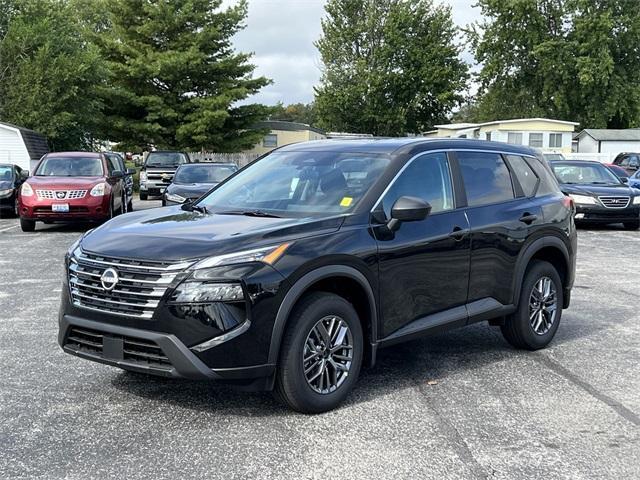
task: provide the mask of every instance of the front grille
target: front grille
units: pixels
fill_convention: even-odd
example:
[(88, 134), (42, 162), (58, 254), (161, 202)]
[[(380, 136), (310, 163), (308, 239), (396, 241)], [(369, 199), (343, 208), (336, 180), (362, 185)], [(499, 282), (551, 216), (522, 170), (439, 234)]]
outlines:
[[(168, 370), (172, 368), (171, 362), (158, 345), (154, 341), (132, 337), (108, 334), (99, 331), (86, 328), (74, 327), (70, 329), (66, 339), (65, 346), (77, 352), (86, 353), (109, 360), (118, 360), (122, 359), (128, 363), (160, 369)], [(104, 355), (104, 347), (105, 343), (110, 341), (115, 342), (116, 345), (122, 345), (121, 353), (118, 349), (118, 354), (116, 358), (109, 358)]]
[[(74, 305), (87, 309), (96, 310), (106, 313), (124, 316), (148, 319), (152, 318), (156, 308), (167, 289), (178, 273), (190, 266), (184, 263), (177, 264), (173, 263), (126, 260), (95, 255), (83, 252), (72, 256), (69, 268), (69, 283), (71, 298)], [(112, 269), (116, 272), (118, 280), (110, 291), (102, 285), (101, 277), (107, 269)], [(106, 285), (111, 288), (111, 283)]]
[(598, 197), (600, 201), (605, 207), (610, 208), (626, 208), (629, 204), (630, 200), (630, 196), (602, 196)]
[(36, 190), (36, 193), (39, 199), (47, 199), (66, 200), (81, 199), (85, 197), (87, 193), (87, 190)]
[(170, 183), (174, 176), (175, 172), (173, 171), (156, 171), (152, 172), (147, 172), (147, 178), (149, 181)]

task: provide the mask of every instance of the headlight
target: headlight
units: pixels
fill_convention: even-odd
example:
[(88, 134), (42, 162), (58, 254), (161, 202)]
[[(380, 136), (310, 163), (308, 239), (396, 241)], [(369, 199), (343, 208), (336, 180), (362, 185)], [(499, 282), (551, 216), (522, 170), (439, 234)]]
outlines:
[(574, 194), (570, 194), (570, 196), (574, 201), (576, 204), (583, 205), (597, 205), (597, 202), (595, 198), (590, 196), (580, 195)]
[(0, 190), (0, 198), (2, 198), (7, 197), (11, 195), (13, 191), (13, 189), (2, 189), (4, 190)]
[(96, 185), (91, 189), (90, 194), (91, 196), (96, 197), (100, 197), (105, 195), (106, 187), (106, 183), (103, 182)]
[(169, 202), (170, 201), (178, 203), (184, 203), (186, 200), (187, 199), (177, 194), (166, 193), (166, 198)]
[(169, 302), (176, 304), (191, 303), (235, 302), (240, 301), (244, 301), (244, 294), (241, 284), (213, 283), (209, 283), (193, 281), (186, 281), (177, 287)]
[(146, 171), (141, 171), (139, 177), (140, 182), (146, 182), (147, 180), (147, 175)]
[(637, 197), (634, 197), (633, 201), (633, 205), (640, 205), (640, 196), (635, 196)]
[(216, 266), (252, 262), (261, 262), (270, 265), (272, 265), (278, 261), (292, 243), (284, 243), (279, 245), (250, 250), (211, 257), (205, 259), (197, 263), (193, 268), (199, 270)]
[(26, 196), (33, 196), (34, 193), (32, 188), (29, 183), (24, 182), (21, 188), (21, 195)]

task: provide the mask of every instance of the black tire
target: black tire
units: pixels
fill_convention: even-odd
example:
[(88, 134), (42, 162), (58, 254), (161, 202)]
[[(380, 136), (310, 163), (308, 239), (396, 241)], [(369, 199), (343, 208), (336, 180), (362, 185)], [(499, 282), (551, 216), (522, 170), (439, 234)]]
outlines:
[[(302, 413), (319, 413), (334, 409), (346, 398), (357, 380), (361, 368), (363, 353), (363, 337), (361, 323), (353, 306), (345, 299), (335, 294), (320, 292), (316, 292), (305, 296), (295, 307), (288, 321), (281, 346), (279, 362), (277, 367), (275, 388), (274, 393), (277, 399), (292, 409)], [(352, 357), (348, 373), (334, 391), (326, 393), (319, 393), (312, 388), (305, 375), (303, 357), (309, 336), (318, 322), (327, 317), (336, 316), (345, 322), (351, 335), (352, 345)], [(329, 382), (329, 373), (327, 373), (327, 382)]]
[(636, 230), (640, 229), (640, 220), (636, 220), (638, 221), (625, 222), (623, 225), (626, 231), (627, 230)]
[(14, 200), (14, 205), (13, 214), (14, 218), (18, 218), (19, 216), (19, 207), (17, 195), (16, 194), (16, 198)]
[[(563, 286), (559, 275), (554, 266), (547, 262), (534, 260), (528, 267), (524, 277), (519, 299), (517, 311), (505, 319), (505, 324), (500, 328), (504, 337), (513, 347), (520, 349), (537, 350), (546, 347), (553, 338), (561, 321), (563, 300)], [(530, 302), (532, 298), (534, 287), (544, 278), (549, 279), (555, 289), (555, 314), (547, 331), (537, 333), (532, 322), (538, 323), (536, 319), (530, 321), (531, 309)], [(543, 311), (544, 322), (547, 322), (547, 317)]]
[(162, 206), (165, 207), (167, 205), (166, 202), (165, 198), (163, 196), (162, 201)]
[(134, 200), (130, 199), (127, 204), (127, 213), (132, 212), (133, 210), (133, 201)]
[(33, 232), (35, 229), (36, 223), (35, 221), (21, 218), (20, 221), (20, 225), (23, 232)]
[(140, 193), (139, 196), (141, 201), (147, 201), (148, 199), (148, 194), (144, 193)]

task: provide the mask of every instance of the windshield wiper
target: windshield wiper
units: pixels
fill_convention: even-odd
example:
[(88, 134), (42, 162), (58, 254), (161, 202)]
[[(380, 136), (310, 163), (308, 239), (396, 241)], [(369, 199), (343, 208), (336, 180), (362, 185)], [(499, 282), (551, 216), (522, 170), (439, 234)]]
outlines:
[(271, 218), (281, 218), (280, 216), (260, 210), (236, 210), (234, 211), (229, 211), (217, 212), (218, 214), (225, 215), (240, 215), (256, 217)]

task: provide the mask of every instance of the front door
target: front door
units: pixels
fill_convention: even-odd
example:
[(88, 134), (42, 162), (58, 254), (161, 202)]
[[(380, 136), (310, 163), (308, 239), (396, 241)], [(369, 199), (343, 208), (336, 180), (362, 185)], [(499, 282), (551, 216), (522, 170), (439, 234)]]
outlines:
[[(379, 281), (382, 324), (382, 336), (386, 336), (413, 321), (435, 313), (465, 304), (468, 286), (470, 251), (469, 227), (464, 211), (456, 208), (454, 191), (449, 161), (445, 153), (426, 153), (409, 163), (388, 190), (374, 210), (373, 229), (378, 243), (379, 261)], [(432, 205), (432, 212), (425, 220), (416, 222), (405, 222), (394, 232), (390, 232), (383, 222), (389, 219), (393, 203), (401, 196), (411, 196), (424, 199)]]

